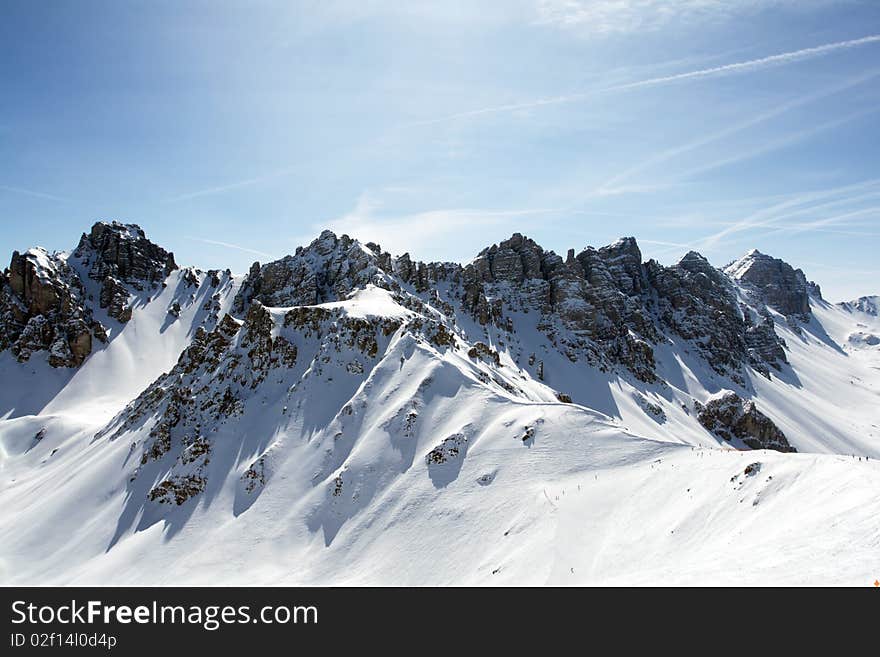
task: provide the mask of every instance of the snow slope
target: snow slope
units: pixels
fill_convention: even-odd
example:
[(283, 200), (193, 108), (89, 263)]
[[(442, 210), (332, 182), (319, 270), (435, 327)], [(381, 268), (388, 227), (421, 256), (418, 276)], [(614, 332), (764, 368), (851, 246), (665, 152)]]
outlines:
[[(189, 342), (197, 327), (209, 320), (210, 310), (206, 307), (215, 291), (202, 271), (195, 275), (198, 282), (194, 285), (187, 284), (186, 278), (192, 270), (180, 270), (172, 273), (159, 291), (150, 298), (150, 291), (142, 293), (135, 302), (136, 311), (129, 322), (123, 325), (98, 310), (99, 319), (111, 327), (109, 343), (99, 346), (79, 369), (53, 368), (40, 359), (34, 358), (26, 364), (17, 363), (9, 352), (0, 352), (0, 375), (4, 381), (17, 381), (15, 386), (8, 385), (0, 387), (0, 417), (9, 418), (23, 415), (71, 413), (84, 422), (99, 425), (107, 422), (116, 412), (163, 372), (169, 369)], [(226, 313), (237, 288), (237, 283), (230, 278), (224, 278), (219, 291), (221, 299), (216, 313)], [(176, 301), (182, 307), (179, 317), (171, 316), (168, 311)]]
[[(101, 315), (111, 335), (78, 369), (53, 369), (38, 358), (23, 364), (0, 352), (2, 380), (0, 407), (0, 583), (11, 584), (406, 584), (410, 585), (815, 584), (870, 585), (880, 571), (880, 431), (876, 412), (880, 386), (877, 347), (852, 335), (880, 332), (877, 316), (864, 304), (832, 305), (812, 297), (812, 317), (802, 324), (772, 312), (775, 329), (785, 342), (788, 363), (766, 377), (752, 370), (739, 382), (711, 368), (692, 342), (672, 337), (654, 346), (659, 380), (651, 383), (569, 358), (544, 333), (537, 313), (513, 307), (505, 313), (515, 331), (479, 323), (461, 309), (446, 282), (426, 294), (407, 282), (392, 290), (366, 282), (326, 303), (268, 308), (254, 302), (244, 316), (222, 318), (233, 306), (242, 281), (224, 275), (218, 288), (201, 271), (177, 270), (160, 289), (143, 292), (128, 324)], [(801, 454), (749, 450), (738, 440), (727, 442), (700, 426), (697, 408), (723, 389), (754, 399)], [(354, 244), (362, 258), (374, 252)]]
[[(29, 500), (4, 516), (0, 531), (5, 535), (2, 577), (7, 584), (147, 584), (405, 584), (570, 585), (593, 584), (867, 585), (879, 567), (880, 465), (844, 457), (690, 448), (634, 438), (582, 409), (558, 404), (510, 404), (481, 395), (463, 394), (446, 402), (456, 410), (442, 418), (443, 434), (471, 423), (472, 436), (464, 463), (430, 467), (419, 457), (349, 517), (352, 507), (334, 508), (307, 481), (316, 451), (303, 439), (289, 442), (290, 456), (274, 475), (283, 484), (269, 487), (245, 513), (235, 513), (235, 487), (229, 484), (196, 508), (179, 508), (165, 520), (117, 538), (116, 530), (126, 484), (121, 472), (128, 446), (120, 441), (110, 450), (81, 436), (85, 451), (72, 451), (59, 468), (72, 473), (62, 490), (51, 482), (58, 469), (43, 469), (39, 478), (4, 491), (2, 501)], [(358, 452), (355, 468), (402, 466), (392, 437), (378, 430)], [(533, 442), (524, 446), (519, 433), (528, 423), (538, 427)], [(75, 493), (81, 502), (71, 510), (62, 499)], [(747, 465), (761, 463), (758, 474), (745, 475)], [(473, 412), (489, 421), (471, 422)]]

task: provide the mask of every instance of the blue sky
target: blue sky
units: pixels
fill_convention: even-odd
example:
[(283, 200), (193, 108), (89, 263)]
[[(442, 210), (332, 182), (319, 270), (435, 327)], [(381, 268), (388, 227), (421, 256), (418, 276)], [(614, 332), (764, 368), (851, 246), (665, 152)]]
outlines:
[(502, 2), (234, 2), (120, 1), (41, 2), (4, 0), (0, 15), (0, 252), (36, 245), (68, 249), (96, 218), (137, 222), (184, 264), (245, 270), (252, 261), (283, 256), (328, 227), (422, 259), (469, 260), (483, 247), (518, 231), (559, 252), (635, 234), (645, 255), (669, 264), (694, 248), (720, 266), (754, 247), (800, 265), (832, 301), (880, 291), (880, 4), (871, 0), (506, 0)]

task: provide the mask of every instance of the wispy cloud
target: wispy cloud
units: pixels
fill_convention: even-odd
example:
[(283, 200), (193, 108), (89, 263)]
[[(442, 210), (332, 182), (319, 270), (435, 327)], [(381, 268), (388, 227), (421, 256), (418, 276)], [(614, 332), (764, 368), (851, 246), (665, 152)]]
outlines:
[(860, 110), (814, 126), (788, 134), (763, 144), (756, 148), (706, 163), (681, 173), (680, 178), (685, 179), (704, 173), (747, 160), (794, 145), (818, 134), (822, 133), (876, 112), (880, 111), (880, 107), (874, 107)]
[(69, 203), (73, 203), (74, 200), (38, 191), (17, 187), (2, 185), (0, 185), (0, 191), (3, 191), (15, 194), (24, 195), (58, 202)]
[(871, 179), (858, 183), (791, 195), (786, 199), (767, 207), (755, 211), (721, 230), (701, 238), (691, 243), (690, 248), (712, 249), (723, 240), (735, 234), (771, 225), (778, 226), (780, 221), (813, 212), (833, 204), (839, 204), (846, 201), (853, 193), (868, 190), (875, 191), (880, 185), (880, 179)]
[[(844, 224), (846, 224), (856, 217), (873, 217), (880, 216), (880, 206), (872, 206), (831, 216), (805, 223), (795, 224), (791, 224), (776, 228), (769, 235), (778, 235), (783, 234), (794, 235), (806, 232), (829, 232), (847, 234), (853, 234), (853, 231), (830, 230), (826, 227)], [(854, 234), (866, 234), (857, 232)]]
[(755, 71), (777, 66), (790, 64), (825, 55), (838, 51), (880, 42), (880, 35), (871, 35), (865, 37), (826, 44), (751, 60), (650, 79), (615, 86), (606, 90), (620, 90), (659, 85), (682, 81), (728, 75)]
[[(614, 176), (601, 185), (598, 191), (609, 193), (636, 174), (669, 161), (681, 155), (726, 138), (768, 121), (800, 107), (864, 83), (880, 75), (880, 70), (874, 70), (867, 73), (831, 86), (820, 91), (808, 94), (785, 103), (752, 117), (696, 139), (671, 148), (649, 157)], [(738, 159), (757, 155), (758, 151), (753, 154)], [(722, 161), (718, 166), (726, 164)]]
[(608, 34), (658, 30), (670, 24), (677, 25), (721, 21), (771, 7), (828, 4), (831, 0), (537, 0), (538, 23), (586, 31), (590, 34)]
[(638, 242), (640, 244), (646, 244), (671, 247), (677, 249), (685, 249), (689, 248), (689, 245), (685, 243), (667, 241), (644, 239), (639, 239)]
[(233, 190), (260, 184), (289, 175), (299, 170), (301, 167), (287, 167), (259, 176), (241, 180), (213, 187), (205, 188), (164, 199), (162, 203), (174, 203), (201, 197), (213, 195)]
[(223, 247), (260, 256), (264, 258), (273, 258), (273, 255), (263, 251), (246, 247), (236, 244), (217, 240), (195, 237), (186, 237), (186, 239), (211, 245)]
[(441, 240), (460, 242), (463, 236), (485, 227), (504, 227), (507, 231), (518, 219), (559, 214), (565, 211), (560, 208), (493, 209), (469, 208), (448, 208), (400, 214), (381, 212), (382, 202), (367, 193), (361, 195), (352, 212), (314, 227), (316, 231), (327, 227), (339, 234), (347, 234), (365, 241), (379, 242), (385, 250), (398, 254), (408, 251), (417, 253), (432, 252)]
[(527, 101), (485, 107), (456, 113), (444, 116), (410, 123), (409, 126), (423, 126), (485, 115), (518, 111), (582, 101), (600, 94), (657, 86), (680, 82), (705, 79), (751, 72), (795, 63), (805, 60), (831, 54), (835, 52), (880, 42), (880, 35), (870, 35), (862, 38), (835, 42), (736, 63), (684, 72), (676, 74), (651, 78), (569, 94), (548, 97)]

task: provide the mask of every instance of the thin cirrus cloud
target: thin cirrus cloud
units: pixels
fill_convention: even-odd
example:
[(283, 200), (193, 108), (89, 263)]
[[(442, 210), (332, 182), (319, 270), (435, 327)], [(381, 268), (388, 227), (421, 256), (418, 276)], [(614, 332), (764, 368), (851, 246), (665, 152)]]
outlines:
[[(712, 233), (683, 243), (671, 242), (665, 244), (655, 241), (640, 239), (640, 243), (656, 245), (661, 248), (652, 251), (656, 257), (693, 250), (709, 254), (719, 249), (728, 250), (732, 245), (742, 243), (754, 245), (756, 235), (760, 233), (762, 241), (775, 236), (809, 233), (877, 238), (880, 234), (873, 230), (880, 207), (875, 204), (880, 194), (880, 177), (845, 185), (748, 200), (757, 204), (748, 215), (740, 219), (724, 221), (706, 219), (711, 207), (690, 217), (670, 224), (680, 228), (714, 225), (722, 228)], [(834, 214), (828, 217), (828, 210), (836, 209)]]
[[(880, 68), (831, 86), (823, 90), (805, 95), (717, 131), (651, 156), (620, 173), (613, 176), (600, 186), (598, 193), (611, 194), (622, 183), (636, 174), (669, 161), (681, 155), (726, 138), (778, 117), (795, 109), (862, 84), (880, 75)], [(731, 162), (753, 156), (771, 149), (764, 149), (747, 156), (731, 158)], [(719, 162), (719, 164), (708, 168), (716, 168), (727, 162)], [(851, 118), (857, 118), (857, 113)]]
[(880, 111), (880, 106), (856, 111), (835, 119), (777, 138), (754, 149), (706, 163), (681, 173), (679, 177), (685, 179), (717, 169), (744, 161), (791, 146), (814, 136)]
[(412, 122), (408, 126), (423, 126), (493, 114), (511, 112), (576, 102), (601, 94), (703, 79), (746, 73), (794, 63), (831, 54), (835, 52), (872, 44), (880, 42), (880, 35), (870, 35), (856, 39), (845, 40), (735, 63), (635, 81), (572, 94), (562, 95), (515, 103), (492, 106), (465, 111), (435, 118)]
[[(770, 235), (776, 235), (785, 234), (792, 235), (805, 232), (837, 232), (845, 234), (866, 234), (866, 233), (857, 231), (841, 231), (826, 228), (830, 226), (845, 224), (858, 217), (874, 217), (880, 215), (880, 206), (875, 205), (857, 210), (847, 212), (802, 224), (788, 225), (773, 230)], [(876, 233), (867, 233), (875, 236)]]
[(651, 31), (658, 30), (669, 24), (676, 24), (720, 21), (744, 14), (779, 5), (802, 6), (808, 3), (815, 5), (830, 4), (831, 0), (539, 0), (537, 4), (538, 23), (573, 29), (591, 34), (606, 34)]
[(0, 191), (3, 191), (11, 193), (60, 202), (65, 203), (70, 203), (74, 200), (55, 195), (38, 191), (17, 187), (2, 185), (0, 185)]
[(723, 240), (736, 234), (771, 226), (778, 228), (782, 221), (820, 211), (829, 207), (854, 201), (853, 194), (857, 192), (866, 192), (865, 197), (869, 196), (880, 188), (880, 179), (871, 179), (857, 183), (809, 192), (794, 194), (779, 202), (755, 211), (721, 230), (701, 238), (689, 244), (690, 248), (713, 249)]
[(275, 256), (266, 252), (255, 249), (244, 247), (240, 245), (222, 241), (204, 238), (194, 237), (187, 237), (186, 239), (202, 243), (226, 248), (260, 256), (266, 258), (271, 258)]
[(410, 250), (419, 253), (432, 253), (440, 240), (449, 240), (480, 227), (503, 227), (507, 232), (515, 222), (538, 216), (546, 216), (566, 212), (563, 208), (496, 209), (464, 208), (438, 209), (405, 214), (384, 215), (380, 211), (381, 203), (368, 194), (362, 194), (351, 212), (323, 224), (314, 226), (315, 231), (326, 227), (339, 234), (347, 234), (365, 241), (370, 240), (380, 243), (386, 250), (397, 254)]
[(260, 184), (291, 174), (300, 169), (300, 167), (286, 167), (268, 173), (263, 175), (237, 181), (226, 184), (197, 190), (164, 199), (163, 203), (174, 203), (217, 194), (232, 190)]

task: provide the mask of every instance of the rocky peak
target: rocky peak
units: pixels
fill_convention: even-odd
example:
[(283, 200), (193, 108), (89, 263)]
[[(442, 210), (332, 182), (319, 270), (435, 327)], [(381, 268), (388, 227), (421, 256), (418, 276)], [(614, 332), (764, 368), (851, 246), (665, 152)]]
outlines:
[(749, 360), (744, 333), (746, 329), (730, 281), (720, 271), (710, 265), (704, 257), (695, 252), (689, 252), (675, 265), (665, 267), (652, 260), (645, 264), (647, 282), (656, 300), (656, 313), (662, 324), (684, 339), (692, 341), (695, 347), (706, 359), (709, 365), (719, 373), (739, 379), (739, 368)]
[(9, 348), (19, 361), (26, 361), (37, 351), (47, 351), (49, 363), (57, 367), (78, 367), (92, 351), (93, 340), (107, 341), (107, 329), (93, 317), (94, 306), (88, 280), (100, 283), (98, 295), (101, 308), (105, 308), (110, 316), (122, 322), (129, 321), (132, 312), (129, 301), (133, 291), (155, 286), (177, 268), (173, 255), (149, 241), (140, 226), (115, 222), (98, 222), (82, 237), (73, 255), (50, 253), (40, 248), (14, 253), (9, 267), (0, 280), (0, 349)]
[(546, 255), (544, 249), (531, 239), (515, 232), (510, 238), (483, 250), (472, 263), (481, 280), (493, 282), (507, 282), (513, 284), (517, 284), (530, 279), (546, 279), (543, 263)]
[(629, 296), (640, 294), (644, 289), (644, 277), (642, 267), (642, 255), (634, 237), (624, 237), (612, 244), (596, 249), (588, 248), (576, 257), (583, 267), (587, 277), (593, 285), (601, 285), (601, 279), (606, 279), (619, 291)]
[(711, 306), (719, 310), (729, 310), (735, 308), (735, 295), (729, 279), (703, 256), (697, 252), (691, 250), (676, 264), (669, 268), (680, 280), (681, 286), (689, 295), (696, 296)]
[(606, 260), (610, 260), (622, 258), (631, 262), (641, 263), (642, 259), (642, 255), (635, 237), (629, 236), (620, 238), (612, 244), (604, 246), (598, 250), (602, 253)]
[(709, 276), (713, 276), (718, 273), (718, 270), (710, 264), (708, 260), (698, 252), (691, 250), (680, 259), (678, 266), (683, 269), (693, 273), (703, 273)]
[(141, 289), (150, 284), (162, 281), (173, 271), (177, 269), (173, 254), (160, 247), (149, 240), (142, 229), (136, 224), (125, 224), (115, 221), (95, 223), (88, 234), (84, 233), (74, 254), (88, 261), (89, 266), (88, 275), (91, 279), (100, 281), (110, 276)]
[(858, 311), (870, 315), (877, 316), (880, 312), (880, 296), (864, 296), (855, 300), (839, 304), (841, 307), (850, 312)]
[(742, 383), (741, 367), (747, 363), (769, 377), (769, 367), (779, 369), (785, 361), (784, 343), (775, 335), (773, 321), (758, 315), (745, 317), (730, 279), (698, 253), (689, 251), (677, 264), (667, 268), (654, 261), (644, 262), (636, 239), (625, 236), (609, 246), (584, 248), (579, 254), (570, 249), (564, 259), (517, 233), (509, 239), (483, 250), (464, 270), (464, 305), (483, 325), (491, 321), (503, 327), (510, 324), (502, 320), (509, 307), (537, 310), (543, 315), (539, 324), (554, 344), (573, 361), (583, 358), (602, 367), (608, 362), (622, 364), (644, 382), (655, 380), (653, 347), (668, 330), (692, 342), (715, 370)]
[(387, 287), (390, 283), (391, 257), (381, 252), (374, 243), (373, 249), (346, 235), (338, 236), (331, 231), (325, 229), (309, 246), (297, 248), (295, 254), (267, 264), (254, 263), (233, 303), (233, 311), (237, 316), (245, 313), (250, 302), (256, 299), (266, 306), (281, 307), (311, 305), (343, 299), (353, 290), (371, 283)]
[(88, 234), (84, 233), (74, 254), (82, 263), (90, 279), (100, 282), (100, 307), (106, 309), (109, 315), (121, 322), (127, 322), (131, 317), (132, 310), (128, 303), (132, 289), (140, 291), (156, 285), (178, 268), (172, 254), (149, 240), (142, 229), (136, 224), (125, 224), (115, 221), (95, 223)]
[(810, 315), (810, 305), (809, 301), (811, 289), (817, 290), (818, 286), (811, 286), (800, 269), (795, 269), (785, 262), (762, 253), (755, 249), (724, 269), (729, 276), (754, 292), (763, 303), (789, 317)]

